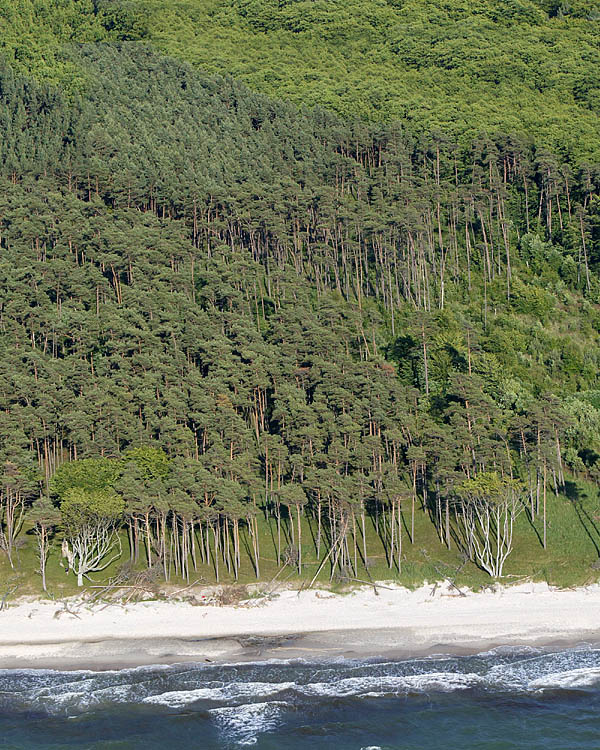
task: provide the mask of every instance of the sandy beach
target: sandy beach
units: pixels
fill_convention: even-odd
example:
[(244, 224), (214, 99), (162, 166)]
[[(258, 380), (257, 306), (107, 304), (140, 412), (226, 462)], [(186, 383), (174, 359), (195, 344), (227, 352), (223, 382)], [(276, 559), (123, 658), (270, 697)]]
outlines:
[(365, 587), (343, 595), (322, 591), (283, 591), (267, 599), (251, 599), (236, 606), (208, 606), (176, 601), (145, 601), (125, 606), (103, 602), (89, 605), (70, 599), (67, 604), (48, 601), (21, 601), (0, 612), (0, 668), (115, 668), (145, 664), (196, 661), (235, 661), (268, 659), (403, 656), (437, 653), (466, 653), (503, 645), (559, 645), (600, 641), (600, 585), (572, 590), (555, 590), (542, 583), (525, 583), (481, 593), (466, 592), (464, 597), (449, 587), (425, 585), (414, 592), (388, 583), (389, 588)]

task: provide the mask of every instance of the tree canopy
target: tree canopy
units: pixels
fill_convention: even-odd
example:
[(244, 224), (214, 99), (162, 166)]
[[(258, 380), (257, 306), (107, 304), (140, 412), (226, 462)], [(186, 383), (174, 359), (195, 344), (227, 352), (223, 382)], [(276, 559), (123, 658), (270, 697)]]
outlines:
[(87, 78), (64, 55), (73, 42), (134, 40), (150, 42), (164, 53), (192, 63), (197, 69), (213, 75), (227, 72), (260, 92), (304, 106), (321, 106), (345, 116), (388, 122), (401, 119), (414, 135), (437, 132), (465, 147), (476, 138), (505, 134), (525, 139), (580, 164), (597, 163), (600, 153), (600, 130), (597, 115), (600, 104), (597, 71), (600, 61), (600, 7), (597, 0), (508, 0), (473, 3), (414, 0), (406, 4), (389, 0), (94, 0), (4, 0), (0, 5), (0, 48), (21, 71), (80, 91)]

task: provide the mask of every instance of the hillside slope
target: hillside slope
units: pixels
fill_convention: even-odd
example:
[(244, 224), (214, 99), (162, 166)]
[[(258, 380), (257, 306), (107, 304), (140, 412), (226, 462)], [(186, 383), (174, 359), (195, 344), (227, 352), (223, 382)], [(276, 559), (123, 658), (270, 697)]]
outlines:
[(67, 44), (101, 40), (144, 40), (210, 74), (230, 74), (246, 82), (254, 90), (301, 105), (328, 107), (344, 116), (387, 121), (401, 119), (414, 135), (437, 133), (464, 146), (477, 138), (505, 134), (526, 139), (579, 165), (597, 163), (600, 156), (599, 89), (597, 71), (600, 64), (600, 6), (596, 0), (569, 2), (527, 0), (473, 3), (378, 0), (162, 0), (18, 0), (0, 2), (0, 47), (22, 72), (79, 89), (83, 84), (78, 70), (63, 60)]
[[(461, 143), (399, 122), (372, 123), (265, 97), (230, 77), (208, 76), (137, 41), (109, 42), (137, 17), (112, 19), (96, 6), (101, 42), (55, 47), (49, 68), (63, 87), (21, 76), (10, 63), (0, 67), (0, 170), (3, 188), (0, 198), (0, 377), (3, 548), (16, 566), (22, 557), (33, 568), (33, 538), (24, 534), (29, 524), (46, 525), (72, 541), (68, 518), (57, 516), (52, 503), (121, 501), (119, 524), (134, 567), (160, 567), (165, 577), (190, 577), (190, 566), (222, 579), (274, 573), (284, 563), (304, 579), (328, 563), (325, 574), (348, 579), (394, 570), (408, 581), (441, 574), (427, 556), (457, 569), (470, 556), (469, 575), (486, 566), (476, 556), (465, 518), (482, 499), (502, 508), (519, 498), (515, 551), (506, 569), (567, 582), (586, 580), (599, 549), (597, 494), (587, 482), (599, 476), (600, 403), (598, 381), (600, 207), (597, 169), (505, 133)], [(79, 5), (65, 0), (56, 7), (73, 10)]]

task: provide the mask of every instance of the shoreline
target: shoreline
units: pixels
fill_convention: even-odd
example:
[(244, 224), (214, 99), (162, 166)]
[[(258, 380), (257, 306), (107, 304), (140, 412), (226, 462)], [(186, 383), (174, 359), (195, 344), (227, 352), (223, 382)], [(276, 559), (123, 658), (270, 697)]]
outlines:
[(545, 584), (527, 583), (460, 597), (445, 587), (424, 586), (412, 592), (397, 585), (374, 594), (373, 587), (363, 587), (343, 596), (326, 591), (284, 591), (270, 600), (250, 599), (238, 606), (201, 606), (179, 601), (146, 601), (126, 605), (105, 602), (91, 606), (69, 599), (70, 612), (51, 600), (22, 601), (0, 612), (0, 669), (118, 669), (149, 665), (187, 663), (226, 663), (301, 658), (318, 661), (337, 659), (416, 658), (439, 654), (466, 655), (501, 646), (525, 646), (552, 650), (600, 641), (600, 585), (570, 590), (553, 590)]
[(344, 631), (353, 639), (365, 635), (371, 640), (367, 648), (362, 643), (358, 649), (337, 647), (332, 643), (340, 641), (329, 631), (297, 635), (281, 636), (277, 644), (271, 636), (249, 646), (237, 639), (219, 638), (202, 641), (197, 650), (185, 640), (142, 639), (66, 642), (59, 644), (43, 644), (38, 656), (35, 648), (27, 657), (5, 656), (0, 657), (0, 670), (28, 670), (83, 671), (98, 672), (161, 666), (217, 664), (230, 665), (276, 661), (302, 660), (319, 663), (343, 660), (372, 661), (400, 661), (438, 657), (458, 657), (474, 655), (500, 648), (530, 648), (550, 652), (586, 646), (600, 646), (600, 630), (581, 632), (578, 637), (552, 638), (545, 636), (530, 640), (514, 638), (500, 640), (441, 643), (429, 647), (393, 648), (386, 631)]

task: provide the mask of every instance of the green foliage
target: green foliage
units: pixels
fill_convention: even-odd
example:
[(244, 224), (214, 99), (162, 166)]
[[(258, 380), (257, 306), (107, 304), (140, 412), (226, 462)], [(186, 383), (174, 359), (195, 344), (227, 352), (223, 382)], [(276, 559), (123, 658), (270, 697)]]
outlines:
[(110, 39), (121, 41), (128, 41), (141, 40), (148, 36), (148, 26), (147, 15), (133, 3), (125, 2), (116, 3), (111, 0), (96, 0), (95, 7), (99, 22), (108, 33)]
[(73, 487), (66, 491), (60, 506), (60, 510), (63, 523), (69, 534), (76, 535), (82, 527), (102, 522), (115, 521), (122, 515), (124, 508), (124, 503), (121, 497), (112, 492), (105, 490), (90, 490), (77, 487)]
[(125, 461), (133, 461), (139, 469), (142, 478), (148, 480), (157, 480), (166, 478), (170, 471), (170, 462), (168, 457), (162, 448), (151, 446), (140, 446), (129, 449), (124, 455)]
[(53, 475), (50, 485), (51, 493), (64, 500), (71, 489), (79, 489), (92, 492), (112, 489), (122, 470), (122, 462), (116, 459), (89, 458), (62, 464)]
[(402, 4), (375, 0), (331, 0), (327, 2), (279, 2), (275, 0), (191, 1), (137, 0), (136, 7), (148, 15), (148, 37), (162, 51), (188, 61), (210, 73), (230, 72), (256, 90), (303, 105), (328, 107), (342, 114), (380, 120), (402, 119), (414, 133), (439, 131), (463, 144), (481, 135), (501, 132), (533, 137), (539, 146), (571, 154), (578, 162), (599, 158), (600, 132), (593, 108), (598, 94), (596, 70), (600, 61), (597, 26), (600, 13), (596, 2), (582, 3), (575, 9), (567, 4), (547, 8), (531, 1), (473, 4), (416, 1)]
[[(487, 42), (512, 24), (515, 40), (528, 29), (552, 23), (538, 5), (482, 6), (475, 20), (482, 44), (465, 50), (455, 31), (474, 14), (470, 7), (429, 8), (434, 23), (425, 24), (422, 8), (380, 2), (358, 6), (333, 3), (214, 2), (211, 24), (236, 14), (228, 33), (261, 37), (266, 51), (276, 38), (304, 44), (318, 85), (328, 62), (310, 60), (327, 45), (360, 62), (374, 44), (394, 55), (414, 97), (421, 96), (433, 69), (457, 100), (471, 84), (494, 86), (494, 119), (474, 114), (472, 124), (440, 119), (438, 107), (414, 108), (414, 122), (372, 124), (354, 119), (357, 114), (393, 119), (396, 89), (388, 103), (363, 103), (352, 75), (329, 70), (349, 84), (330, 100), (352, 119), (267, 98), (226, 77), (206, 77), (133, 41), (60, 47), (61, 73), (50, 58), (40, 85), (15, 73), (16, 62), (0, 68), (0, 284), (5, 291), (0, 307), (1, 451), (14, 465), (4, 478), (0, 509), (15, 541), (25, 509), (42, 490), (40, 476), (61, 500), (66, 530), (103, 518), (109, 524), (95, 564), (111, 566), (113, 524), (124, 524), (133, 562), (161, 565), (164, 575), (189, 579), (189, 560), (217, 579), (265, 574), (258, 547), (269, 543), (272, 567), (288, 557), (313, 575), (329, 552), (332, 577), (367, 570), (371, 551), (382, 575), (400, 572), (407, 554), (411, 580), (427, 569), (416, 553), (399, 549), (407, 528), (454, 562), (451, 498), (465, 486), (479, 497), (499, 498), (509, 485), (500, 477), (517, 476), (531, 497), (530, 526), (520, 525), (514, 559), (533, 571), (527, 548), (537, 545), (539, 483), (566, 491), (565, 469), (593, 478), (598, 474), (597, 423), (600, 237), (599, 173), (586, 159), (594, 153), (595, 134), (586, 131), (571, 149), (569, 128), (544, 129), (538, 118), (534, 143), (522, 134), (528, 114), (516, 101), (509, 110), (492, 77)], [(93, 12), (100, 39), (156, 36), (166, 6), (157, 3), (146, 19), (139, 4), (96, 3)], [(543, 528), (563, 551), (587, 520), (588, 504), (556, 499), (551, 509), (570, 529)], [(203, 18), (204, 6), (171, 6), (174, 33), (191, 58), (196, 47), (184, 34)], [(48, 86), (72, 69), (86, 82), (77, 97), (70, 85)], [(552, 77), (542, 65), (537, 86), (545, 88)], [(314, 103), (306, 89), (297, 88), (295, 98)], [(411, 57), (411, 33), (423, 62)], [(89, 9), (65, 0), (62, 10)], [(284, 54), (280, 65), (297, 69)], [(428, 37), (438, 27), (439, 45)]]
[(0, 53), (17, 71), (31, 75), (41, 81), (65, 86), (70, 92), (82, 89), (86, 83), (79, 67), (64, 58), (65, 47), (71, 43), (96, 42), (106, 38), (106, 32), (96, 15), (93, 0), (0, 0)]
[(59, 509), (55, 506), (47, 495), (41, 495), (33, 504), (28, 514), (28, 520), (34, 527), (38, 526), (55, 527), (61, 522), (61, 515)]
[(456, 486), (455, 490), (458, 496), (471, 501), (487, 503), (491, 505), (500, 505), (505, 504), (523, 493), (524, 488), (520, 481), (501, 476), (495, 471), (480, 472), (476, 477), (464, 481)]
[(512, 304), (517, 311), (531, 316), (542, 323), (546, 323), (548, 318), (556, 303), (555, 296), (536, 285), (525, 284), (515, 277), (512, 284)]
[(424, 132), (439, 132), (464, 146), (477, 137), (506, 133), (534, 139), (538, 147), (568, 155), (578, 165), (599, 159), (600, 131), (595, 114), (600, 94), (596, 73), (600, 60), (597, 28), (600, 10), (594, 1), (539, 3), (527, 0), (472, 5), (460, 1), (427, 3), (420, 0), (403, 4), (381, 0), (236, 0), (62, 0), (4, 0), (0, 5), (0, 49), (20, 71), (30, 73), (40, 80), (60, 83), (70, 91), (81, 90), (88, 78), (65, 55), (72, 42), (144, 40), (210, 74), (230, 73), (258, 91), (302, 105), (326, 107), (346, 116), (388, 121), (401, 119), (418, 138)]
[(291, 484), (291, 483), (282, 486), (278, 493), (279, 501), (284, 505), (290, 508), (298, 508), (304, 506), (308, 501), (308, 499), (305, 492), (301, 486), (297, 484)]

